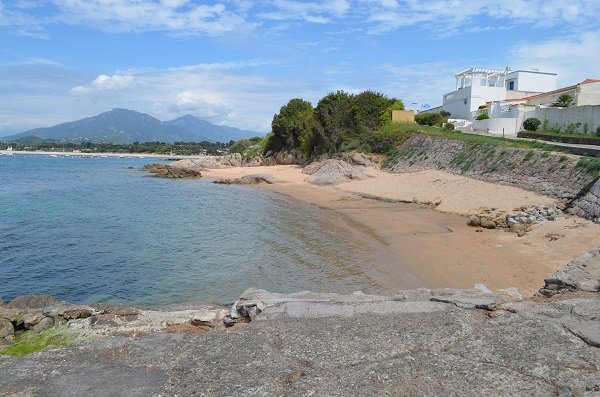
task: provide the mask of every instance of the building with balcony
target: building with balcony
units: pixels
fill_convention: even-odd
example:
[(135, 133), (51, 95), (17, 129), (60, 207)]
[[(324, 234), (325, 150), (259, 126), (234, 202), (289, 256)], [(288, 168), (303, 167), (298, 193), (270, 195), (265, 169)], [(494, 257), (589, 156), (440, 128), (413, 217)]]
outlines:
[(509, 68), (503, 69), (470, 68), (456, 74), (456, 90), (443, 95), (443, 105), (426, 112), (438, 112), (442, 110), (450, 113), (453, 119), (473, 120), (473, 116), (479, 108), (489, 102), (521, 99), (538, 94), (556, 90), (557, 74), (553, 73), (541, 72), (537, 70), (519, 70), (513, 71)]

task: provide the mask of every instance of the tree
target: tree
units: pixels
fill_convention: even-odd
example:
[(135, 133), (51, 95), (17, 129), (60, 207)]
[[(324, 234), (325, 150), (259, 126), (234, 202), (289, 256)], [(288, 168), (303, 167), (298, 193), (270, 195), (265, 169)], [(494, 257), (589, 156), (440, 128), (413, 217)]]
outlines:
[(342, 143), (352, 130), (353, 126), (353, 120), (351, 110), (351, 96), (342, 90), (329, 94), (321, 99), (317, 105), (314, 115), (316, 123), (313, 130), (314, 148), (314, 153), (318, 154), (325, 153), (334, 153), (338, 151)]
[(274, 116), (272, 123), (272, 134), (269, 138), (264, 151), (271, 151), (278, 152), (282, 150), (290, 150), (299, 148), (301, 140), (309, 140), (309, 136), (312, 134), (313, 124), (313, 116), (314, 110), (311, 103), (299, 98), (296, 98), (289, 101), (287, 105), (281, 107), (280, 112)]
[(563, 94), (558, 97), (557, 101), (552, 105), (555, 107), (569, 107), (573, 105), (574, 100), (572, 96), (567, 94)]

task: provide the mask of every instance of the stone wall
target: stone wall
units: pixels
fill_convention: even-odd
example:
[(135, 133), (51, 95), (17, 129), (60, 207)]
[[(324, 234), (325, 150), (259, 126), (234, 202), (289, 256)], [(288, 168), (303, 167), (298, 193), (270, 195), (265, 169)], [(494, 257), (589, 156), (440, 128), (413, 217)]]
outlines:
[(577, 167), (578, 156), (568, 155), (537, 150), (511, 148), (488, 144), (480, 144), (417, 134), (409, 138), (394, 156), (391, 156), (386, 165), (387, 170), (394, 172), (406, 172), (430, 169), (439, 169), (485, 181), (518, 187), (541, 194), (555, 197), (572, 207), (571, 211), (589, 219), (597, 219), (600, 213), (600, 184), (597, 177)]

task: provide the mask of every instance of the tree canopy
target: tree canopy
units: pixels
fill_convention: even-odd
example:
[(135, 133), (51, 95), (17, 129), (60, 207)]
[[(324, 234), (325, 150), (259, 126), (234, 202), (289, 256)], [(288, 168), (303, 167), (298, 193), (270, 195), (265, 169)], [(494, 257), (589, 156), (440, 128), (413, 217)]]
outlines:
[(391, 122), (391, 116), (392, 110), (403, 110), (404, 106), (401, 100), (388, 98), (383, 94), (372, 91), (365, 91), (358, 94), (350, 94), (344, 91), (337, 91), (328, 94), (320, 100), (314, 110), (310, 103), (298, 98), (292, 99), (274, 116), (272, 124), (272, 133), (264, 151), (274, 151), (299, 149), (308, 156), (326, 153), (334, 153), (354, 149), (365, 148), (372, 144), (375, 135), (380, 127)]

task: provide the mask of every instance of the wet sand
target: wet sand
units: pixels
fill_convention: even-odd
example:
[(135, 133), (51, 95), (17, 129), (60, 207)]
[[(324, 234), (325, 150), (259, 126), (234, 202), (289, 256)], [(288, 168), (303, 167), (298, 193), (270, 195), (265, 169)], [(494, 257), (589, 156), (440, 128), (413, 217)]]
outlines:
[[(510, 211), (516, 207), (550, 203), (554, 199), (520, 189), (475, 180), (440, 171), (430, 171), (402, 174), (391, 174), (375, 171), (370, 179), (350, 182), (335, 186), (313, 186), (311, 176), (303, 174), (298, 166), (273, 166), (268, 167), (234, 168), (203, 171), (203, 176), (211, 178), (232, 178), (255, 174), (271, 175), (278, 183), (261, 186), (318, 207), (329, 213), (340, 222), (340, 226), (355, 237), (371, 243), (373, 259), (368, 266), (357, 265), (391, 293), (401, 289), (423, 286), (431, 288), (468, 288), (480, 282), (493, 290), (515, 287), (529, 296), (542, 287), (544, 277), (560, 268), (576, 257), (596, 247), (600, 238), (600, 226), (574, 216), (537, 226), (523, 238), (501, 230), (486, 230), (479, 232), (465, 224), (465, 215), (487, 206)], [(408, 204), (398, 201), (439, 203), (436, 209), (419, 204)], [(371, 198), (365, 196), (385, 198), (384, 200)]]

